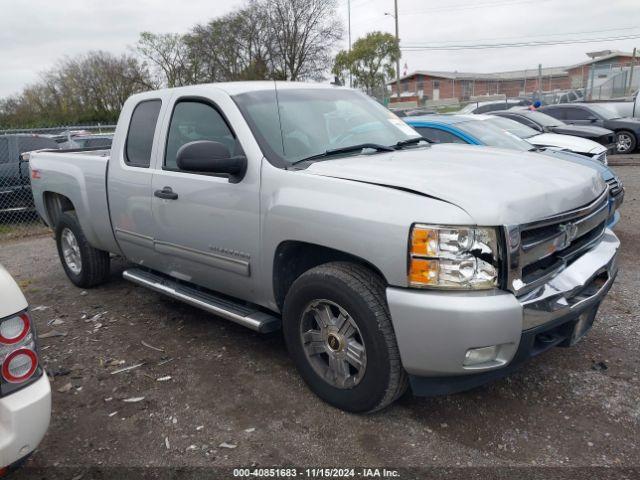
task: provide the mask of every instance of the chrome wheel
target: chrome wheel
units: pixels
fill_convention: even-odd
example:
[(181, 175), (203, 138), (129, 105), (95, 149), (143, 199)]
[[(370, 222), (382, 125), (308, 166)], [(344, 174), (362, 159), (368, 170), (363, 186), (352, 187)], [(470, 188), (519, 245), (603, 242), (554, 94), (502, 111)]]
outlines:
[(630, 151), (633, 144), (633, 139), (629, 134), (623, 133), (619, 133), (617, 136), (617, 153), (627, 153)]
[(328, 300), (313, 300), (304, 310), (300, 324), (300, 332), (303, 348), (306, 356), (316, 373), (332, 386), (343, 389), (352, 388), (360, 383), (366, 370), (366, 351), (363, 339), (359, 329), (353, 318), (341, 307), (335, 303)]
[(65, 263), (71, 272), (78, 276), (82, 270), (82, 264), (80, 248), (75, 235), (69, 228), (64, 228), (61, 234), (61, 246)]

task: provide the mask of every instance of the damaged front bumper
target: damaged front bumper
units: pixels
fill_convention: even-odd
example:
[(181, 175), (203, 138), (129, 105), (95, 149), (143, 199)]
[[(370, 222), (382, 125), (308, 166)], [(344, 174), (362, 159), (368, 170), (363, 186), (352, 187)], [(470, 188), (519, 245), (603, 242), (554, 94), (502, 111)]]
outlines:
[[(427, 291), (388, 287), (387, 298), (403, 364), (409, 374), (414, 393), (420, 395), (434, 395), (451, 393), (468, 389), (506, 375), (529, 358), (545, 351), (554, 346), (568, 346), (574, 344), (590, 329), (600, 304), (612, 285), (617, 273), (617, 254), (620, 242), (612, 231), (606, 230), (600, 242), (544, 284), (524, 296), (516, 297), (513, 293), (501, 290), (470, 292), (449, 292)], [(492, 357), (480, 363), (468, 363), (470, 351), (494, 347)]]

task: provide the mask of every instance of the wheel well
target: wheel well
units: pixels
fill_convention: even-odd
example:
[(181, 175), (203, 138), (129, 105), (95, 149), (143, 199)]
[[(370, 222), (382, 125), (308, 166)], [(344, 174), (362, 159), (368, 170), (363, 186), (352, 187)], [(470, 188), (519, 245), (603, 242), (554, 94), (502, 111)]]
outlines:
[(615, 130), (615, 133), (622, 133), (622, 132), (631, 134), (635, 138), (637, 137), (636, 133), (626, 128), (620, 128)]
[(274, 259), (273, 272), (273, 286), (275, 299), (279, 309), (282, 309), (287, 292), (296, 279), (305, 272), (319, 265), (335, 261), (347, 261), (362, 265), (378, 274), (386, 284), (386, 279), (379, 269), (369, 262), (357, 256), (327, 247), (309, 243), (296, 241), (285, 241), (278, 246)]
[(63, 213), (67, 211), (75, 210), (75, 207), (69, 198), (63, 195), (53, 192), (44, 192), (44, 203), (50, 227), (55, 228), (59, 217)]

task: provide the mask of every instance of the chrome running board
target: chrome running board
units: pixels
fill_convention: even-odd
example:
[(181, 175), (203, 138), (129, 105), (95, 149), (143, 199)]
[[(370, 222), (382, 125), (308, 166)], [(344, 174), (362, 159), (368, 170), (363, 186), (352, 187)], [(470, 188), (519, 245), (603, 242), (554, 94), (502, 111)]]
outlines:
[(246, 304), (217, 294), (210, 291), (201, 290), (167, 276), (137, 268), (133, 268), (123, 271), (123, 278), (132, 282), (186, 303), (261, 333), (269, 333), (281, 328), (281, 320), (277, 317)]

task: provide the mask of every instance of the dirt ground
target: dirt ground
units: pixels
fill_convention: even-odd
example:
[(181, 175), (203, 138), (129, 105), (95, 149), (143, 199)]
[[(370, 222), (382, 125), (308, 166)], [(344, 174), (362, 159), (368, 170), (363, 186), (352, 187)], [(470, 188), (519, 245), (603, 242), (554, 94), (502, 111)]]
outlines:
[[(41, 339), (43, 363), (52, 379), (53, 403), (51, 426), (43, 442), (27, 463), (27, 467), (145, 467), (241, 467), (281, 465), (345, 467), (362, 466), (422, 467), (427, 466), (574, 466), (640, 467), (640, 268), (640, 166), (615, 167), (628, 189), (617, 232), (622, 242), (620, 274), (601, 310), (593, 330), (573, 349), (558, 348), (536, 358), (510, 377), (466, 393), (436, 398), (405, 397), (385, 411), (369, 416), (348, 415), (323, 403), (306, 388), (289, 359), (280, 334), (263, 336), (121, 280), (122, 263), (114, 264), (111, 283), (86, 292), (76, 288), (65, 278), (50, 236), (0, 243), (0, 261), (21, 284), (29, 301), (40, 335), (54, 330), (67, 335)], [(120, 373), (116, 370), (139, 364), (143, 366)]]

